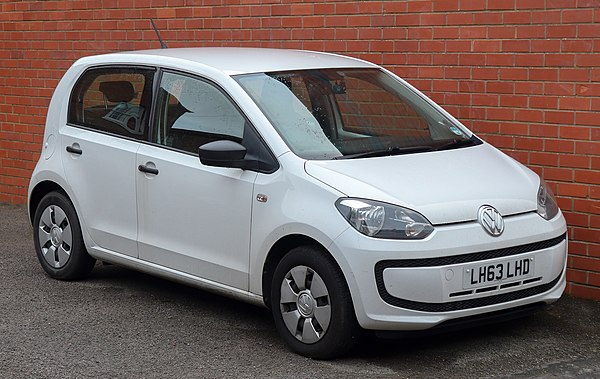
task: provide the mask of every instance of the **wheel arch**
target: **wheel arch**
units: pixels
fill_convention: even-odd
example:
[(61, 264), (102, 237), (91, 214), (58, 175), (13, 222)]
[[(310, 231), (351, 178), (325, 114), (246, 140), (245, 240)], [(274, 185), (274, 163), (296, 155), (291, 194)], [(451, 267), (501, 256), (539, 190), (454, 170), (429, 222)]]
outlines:
[(63, 193), (66, 197), (70, 199), (67, 193), (60, 185), (53, 181), (49, 180), (45, 180), (36, 184), (29, 197), (29, 202), (28, 206), (29, 218), (30, 223), (33, 225), (33, 221), (37, 207), (40, 202), (45, 195), (53, 191), (57, 191)]
[[(291, 250), (300, 246), (314, 246), (322, 250), (342, 273), (344, 274), (338, 262), (328, 249), (315, 239), (311, 237), (301, 234), (292, 234), (281, 237), (271, 248), (268, 253), (263, 266), (262, 275), (262, 296), (265, 304), (269, 309), (271, 305), (270, 303), (271, 283), (273, 274), (278, 264), (285, 255)], [(346, 283), (347, 287), (350, 284)]]

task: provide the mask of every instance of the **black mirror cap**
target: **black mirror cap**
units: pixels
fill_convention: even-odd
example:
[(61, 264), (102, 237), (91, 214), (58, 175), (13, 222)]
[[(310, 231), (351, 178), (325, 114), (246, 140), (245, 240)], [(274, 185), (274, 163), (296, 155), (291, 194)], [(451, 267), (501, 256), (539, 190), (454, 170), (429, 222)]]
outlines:
[(244, 160), (247, 151), (244, 146), (236, 142), (228, 140), (220, 140), (207, 143), (199, 147), (199, 158), (202, 164), (210, 166), (237, 168), (243, 168), (244, 164)]

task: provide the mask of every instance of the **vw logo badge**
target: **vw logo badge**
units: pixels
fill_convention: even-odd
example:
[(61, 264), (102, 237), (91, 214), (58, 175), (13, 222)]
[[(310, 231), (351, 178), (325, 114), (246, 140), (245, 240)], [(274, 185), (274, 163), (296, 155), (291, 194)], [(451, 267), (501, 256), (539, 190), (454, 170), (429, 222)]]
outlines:
[(480, 207), (478, 213), (478, 221), (482, 226), (485, 231), (492, 236), (496, 237), (502, 235), (504, 228), (504, 222), (502, 217), (500, 213), (494, 208), (485, 204), (484, 206)]

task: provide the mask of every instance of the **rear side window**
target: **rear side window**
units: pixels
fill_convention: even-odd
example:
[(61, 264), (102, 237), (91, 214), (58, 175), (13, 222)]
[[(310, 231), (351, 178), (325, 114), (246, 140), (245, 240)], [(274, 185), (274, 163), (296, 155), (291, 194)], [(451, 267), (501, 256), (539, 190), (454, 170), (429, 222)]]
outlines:
[(154, 70), (143, 68), (99, 68), (86, 71), (77, 83), (71, 95), (68, 117), (68, 123), (88, 127), (99, 131), (128, 137), (141, 140), (146, 140), (148, 135), (148, 115), (150, 108), (152, 93), (152, 83), (154, 75)]

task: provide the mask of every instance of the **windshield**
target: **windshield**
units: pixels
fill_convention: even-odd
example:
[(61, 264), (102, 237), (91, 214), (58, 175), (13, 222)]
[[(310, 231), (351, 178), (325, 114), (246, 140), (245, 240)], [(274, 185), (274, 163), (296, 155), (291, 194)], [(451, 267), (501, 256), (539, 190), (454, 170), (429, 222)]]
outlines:
[(234, 78), (254, 100), (295, 154), (306, 159), (342, 159), (392, 155), (463, 147), (480, 143), (475, 137), (471, 137), (457, 125), (415, 92), (390, 75), (378, 69), (320, 69), (239, 75)]

